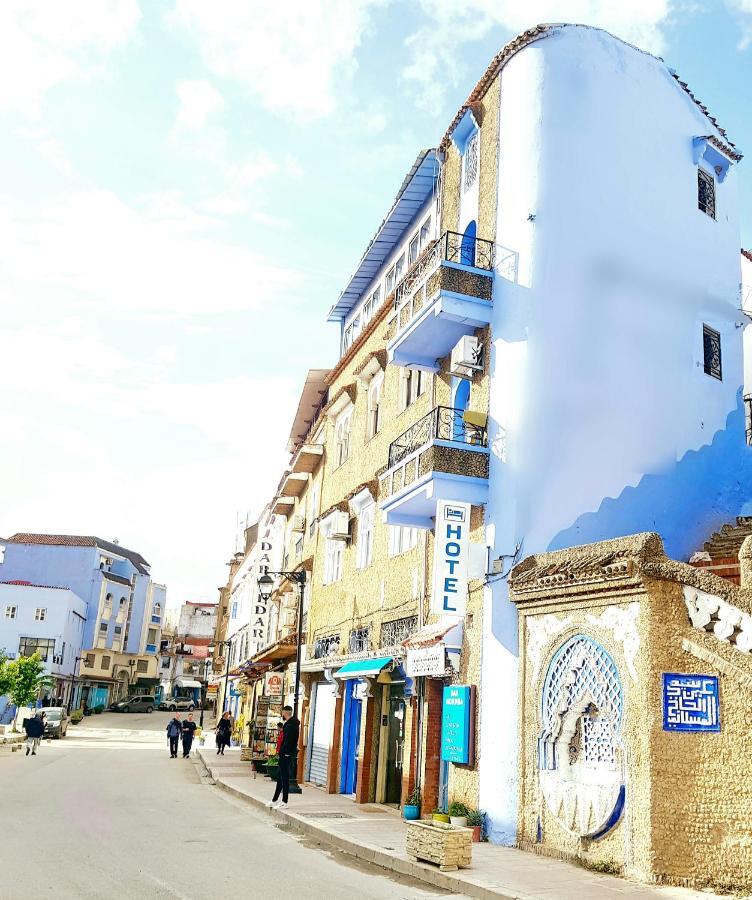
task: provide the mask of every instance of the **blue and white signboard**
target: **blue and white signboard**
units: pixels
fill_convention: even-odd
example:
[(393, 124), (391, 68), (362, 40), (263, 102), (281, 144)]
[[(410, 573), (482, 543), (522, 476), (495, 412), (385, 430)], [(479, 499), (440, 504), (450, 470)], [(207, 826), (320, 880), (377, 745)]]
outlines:
[(469, 503), (438, 501), (436, 511), (435, 540), (431, 612), (441, 615), (465, 617), (467, 605), (470, 515), (471, 507)]
[(467, 686), (458, 686), (450, 685), (444, 687), (443, 696), (442, 715), (441, 760), (462, 764), (468, 764), (470, 760), (470, 736), (471, 688)]
[(663, 727), (665, 731), (716, 732), (720, 731), (718, 677), (713, 675), (693, 674), (663, 673)]

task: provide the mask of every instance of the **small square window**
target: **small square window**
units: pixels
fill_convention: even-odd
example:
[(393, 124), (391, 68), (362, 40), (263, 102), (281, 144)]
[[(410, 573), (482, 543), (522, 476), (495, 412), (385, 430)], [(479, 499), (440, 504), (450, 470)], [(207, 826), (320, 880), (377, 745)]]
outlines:
[(17, 607), (14, 605), (6, 606), (5, 617), (8, 619), (15, 619), (17, 615)]
[(100, 629), (100, 633), (106, 633), (108, 629), (108, 622), (102, 622), (101, 621), (99, 631)]
[(713, 176), (708, 173), (701, 168), (698, 168), (698, 208), (709, 216), (714, 219), (716, 218), (715, 183)]
[(45, 621), (46, 617), (46, 608), (36, 608), (35, 613), (35, 621)]
[(703, 338), (704, 372), (707, 374), (722, 381), (722, 362), (721, 339), (720, 333), (707, 325), (703, 325)]

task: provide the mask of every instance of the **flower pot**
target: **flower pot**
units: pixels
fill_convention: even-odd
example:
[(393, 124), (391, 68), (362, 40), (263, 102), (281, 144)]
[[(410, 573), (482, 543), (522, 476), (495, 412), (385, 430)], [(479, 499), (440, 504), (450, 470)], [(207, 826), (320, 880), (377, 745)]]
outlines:
[(481, 842), (482, 834), (482, 825), (476, 825), (472, 827), (472, 842)]
[(406, 820), (418, 820), (420, 817), (420, 805), (415, 805), (405, 804), (402, 811), (403, 813), (403, 818)]
[(449, 820), (452, 825), (460, 827), (467, 827), (467, 816), (450, 816)]
[(440, 822), (444, 823), (449, 824), (450, 820), (448, 814), (440, 813), (432, 813), (432, 820), (436, 822)]

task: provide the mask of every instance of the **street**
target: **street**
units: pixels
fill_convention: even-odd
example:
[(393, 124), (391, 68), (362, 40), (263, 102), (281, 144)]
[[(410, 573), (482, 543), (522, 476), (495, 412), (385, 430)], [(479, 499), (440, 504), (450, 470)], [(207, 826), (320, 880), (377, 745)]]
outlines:
[(312, 898), (392, 898), (459, 897), (422, 884), (395, 877), (334, 851), (307, 847), (304, 841), (275, 827), (274, 820), (202, 781), (194, 760), (169, 759), (164, 732), (170, 713), (106, 714), (86, 718), (81, 725), (70, 728), (66, 739), (43, 743), (36, 758), (22, 752), (0, 754), (0, 818), (3, 842), (0, 852), (0, 899), (13, 900), (34, 896), (65, 898), (226, 898), (230, 896), (281, 898), (297, 895)]

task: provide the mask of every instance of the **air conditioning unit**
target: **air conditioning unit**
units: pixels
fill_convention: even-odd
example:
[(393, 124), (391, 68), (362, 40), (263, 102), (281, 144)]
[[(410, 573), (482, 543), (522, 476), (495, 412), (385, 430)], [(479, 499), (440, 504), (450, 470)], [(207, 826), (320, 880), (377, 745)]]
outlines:
[(292, 524), (291, 528), (292, 532), (301, 533), (305, 533), (305, 517), (302, 515), (297, 515), (292, 518)]
[(477, 337), (473, 335), (466, 335), (461, 338), (451, 352), (450, 363), (450, 374), (460, 377), (471, 379), (475, 371), (481, 371), (483, 367), (482, 362), (483, 346)]
[(281, 619), (282, 619), (281, 623), (282, 627), (294, 627), (296, 624), (296, 608), (286, 608), (288, 609), (283, 609)]
[(329, 537), (333, 539), (339, 539), (344, 540), (349, 539), (350, 534), (349, 523), (349, 514), (344, 511), (338, 511), (332, 514), (332, 521), (331, 530)]

